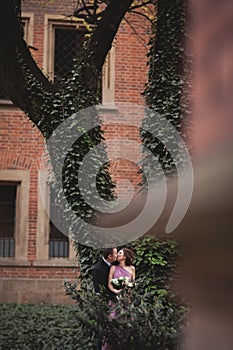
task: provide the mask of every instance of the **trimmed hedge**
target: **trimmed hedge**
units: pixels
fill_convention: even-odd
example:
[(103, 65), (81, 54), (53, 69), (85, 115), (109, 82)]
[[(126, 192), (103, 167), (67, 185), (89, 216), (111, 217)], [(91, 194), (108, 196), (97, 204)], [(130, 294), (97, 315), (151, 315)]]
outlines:
[(60, 349), (86, 349), (86, 346), (82, 342), (82, 333), (77, 323), (77, 318), (76, 314), (77, 310), (77, 306), (43, 305), (34, 305), (0, 304), (0, 330), (0, 349), (5, 350), (11, 350), (15, 349), (19, 350)]

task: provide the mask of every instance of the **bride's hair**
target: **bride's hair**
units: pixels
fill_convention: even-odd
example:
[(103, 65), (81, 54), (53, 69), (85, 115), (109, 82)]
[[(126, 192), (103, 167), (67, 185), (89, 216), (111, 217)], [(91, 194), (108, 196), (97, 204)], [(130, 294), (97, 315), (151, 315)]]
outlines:
[(122, 248), (124, 255), (126, 258), (125, 262), (126, 266), (131, 266), (133, 263), (134, 258), (135, 254), (134, 253), (131, 249), (127, 248)]

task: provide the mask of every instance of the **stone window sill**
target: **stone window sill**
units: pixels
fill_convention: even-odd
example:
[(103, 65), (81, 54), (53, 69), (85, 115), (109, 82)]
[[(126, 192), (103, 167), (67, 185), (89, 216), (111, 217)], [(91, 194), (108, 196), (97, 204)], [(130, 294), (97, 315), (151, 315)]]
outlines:
[(27, 267), (31, 266), (31, 263), (29, 261), (23, 260), (13, 259), (15, 258), (0, 257), (0, 266), (14, 266), (23, 267)]
[(77, 267), (77, 261), (66, 258), (53, 258), (49, 260), (37, 260), (33, 262), (33, 266), (38, 267), (74, 267), (72, 268)]
[(77, 261), (69, 259), (63, 258), (56, 258), (49, 260), (37, 260), (32, 262), (32, 263), (26, 260), (20, 260), (12, 258), (6, 258), (0, 257), (0, 266), (3, 267), (31, 267), (29, 266), (38, 267), (49, 267), (47, 268), (54, 267), (70, 267), (75, 268), (78, 266)]

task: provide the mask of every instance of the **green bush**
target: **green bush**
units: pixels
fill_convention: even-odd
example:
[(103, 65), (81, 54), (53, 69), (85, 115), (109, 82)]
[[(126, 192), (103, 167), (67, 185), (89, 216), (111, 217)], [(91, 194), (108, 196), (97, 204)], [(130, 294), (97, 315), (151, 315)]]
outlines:
[[(1, 316), (0, 327), (0, 349), (5, 350), (30, 350), (48, 349), (51, 350), (64, 349), (81, 350), (88, 349), (87, 343), (82, 331), (77, 322), (77, 306), (38, 305), (0, 304), (0, 312)], [(92, 345), (89, 349), (93, 349)]]
[(137, 279), (141, 281), (140, 284), (145, 292), (153, 297), (155, 296), (160, 299), (162, 299), (168, 295), (173, 296), (172, 291), (172, 282), (175, 277), (177, 264), (180, 254), (177, 242), (170, 240), (160, 240), (147, 236), (132, 243), (130, 247), (135, 251), (135, 260), (134, 264), (136, 268)]
[(92, 341), (95, 337), (101, 339), (105, 337), (112, 346), (113, 350), (135, 350), (140, 349), (153, 350), (160, 349), (158, 350), (178, 349), (178, 341), (183, 328), (183, 320), (185, 313), (183, 307), (179, 307), (167, 299), (160, 300), (154, 296), (153, 301), (147, 293), (142, 293), (140, 288), (136, 286), (134, 290), (128, 291), (121, 296), (114, 308), (115, 316), (111, 317), (112, 308), (105, 303), (103, 297), (93, 294), (89, 286), (83, 287), (81, 293), (82, 295), (79, 300), (79, 312), (77, 313), (78, 321), (85, 333), (85, 338), (89, 339), (88, 343)]
[(113, 346), (113, 350), (135, 350), (139, 349), (152, 350), (169, 350), (178, 348), (177, 343), (183, 330), (186, 311), (184, 306), (173, 292), (171, 287), (179, 253), (177, 244), (172, 241), (160, 241), (150, 237), (146, 237), (131, 243), (130, 247), (135, 251), (136, 281), (135, 287), (124, 292), (115, 306), (115, 318), (110, 317), (111, 309), (102, 296), (94, 293), (90, 273), (91, 259), (96, 259), (95, 250), (93, 256), (90, 250), (83, 250), (87, 258), (82, 260), (82, 271), (85, 271), (85, 263), (88, 272), (81, 281), (81, 288), (77, 289), (76, 285), (66, 284), (66, 292), (76, 299), (76, 304), (69, 306), (47, 305), (32, 305), (0, 304), (1, 319), (0, 324), (0, 349), (7, 350), (23, 350), (27, 349), (36, 350), (45, 349), (96, 350), (96, 339), (106, 338)]
[[(160, 241), (152, 237), (144, 237), (132, 243), (128, 246), (135, 251), (136, 280), (136, 284), (134, 288), (126, 291), (121, 297), (116, 306), (116, 315), (113, 319), (109, 316), (111, 311), (102, 296), (93, 294), (93, 287), (90, 275), (90, 264), (92, 257), (91, 251), (85, 250), (85, 259), (81, 259), (82, 263), (82, 270), (88, 272), (82, 280), (80, 290), (75, 289), (75, 287), (67, 283), (67, 293), (77, 300), (78, 311), (77, 314), (77, 322), (80, 326), (88, 344), (95, 338), (101, 339), (105, 336), (113, 347), (113, 350), (134, 350), (142, 348), (149, 350), (160, 349), (158, 350), (176, 349), (179, 338), (183, 330), (186, 310), (183, 304), (177, 297), (172, 290), (172, 282), (176, 275), (175, 273), (179, 256), (179, 251), (177, 243), (169, 240), (165, 241)], [(94, 250), (93, 258), (95, 261), (96, 257)]]

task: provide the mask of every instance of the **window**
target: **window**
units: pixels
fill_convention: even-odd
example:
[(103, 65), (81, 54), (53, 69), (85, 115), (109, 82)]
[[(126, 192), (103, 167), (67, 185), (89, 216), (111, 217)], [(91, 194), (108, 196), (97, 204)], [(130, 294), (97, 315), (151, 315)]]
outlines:
[(71, 27), (54, 27), (54, 38), (55, 42), (54, 55), (54, 81), (66, 78), (71, 72), (73, 67), (73, 61), (79, 52), (84, 42), (86, 30), (82, 29), (78, 29)]
[(16, 208), (16, 202), (17, 188), (18, 184), (12, 183), (7, 183), (1, 182), (0, 185), (0, 257), (15, 257), (15, 240)]
[(62, 213), (55, 201), (55, 194), (49, 183), (49, 175), (47, 170), (40, 170), (39, 175), (38, 192), (39, 196), (38, 201), (38, 213), (37, 236), (37, 262), (34, 264), (46, 266), (50, 265), (55, 266), (70, 266), (76, 255), (73, 245), (73, 241), (59, 231), (50, 218), (56, 218), (56, 221), (60, 219), (62, 223)]
[[(60, 81), (65, 78), (70, 74), (73, 67), (73, 59), (78, 56), (79, 51), (83, 44), (85, 37), (86, 29), (76, 22), (73, 22), (62, 16), (45, 15), (45, 25), (48, 29), (45, 33), (45, 47), (44, 66), (46, 72), (50, 78), (55, 81)], [(107, 57), (106, 62), (103, 68), (102, 83), (102, 90), (100, 93), (103, 102), (114, 102), (115, 70), (115, 49), (112, 48)]]
[(60, 232), (58, 228), (55, 226), (53, 222), (59, 222), (59, 227), (60, 227), (64, 226), (64, 231), (65, 233), (65, 225), (63, 225), (63, 218), (62, 211), (60, 207), (56, 202), (56, 196), (54, 191), (50, 186), (50, 213), (49, 234), (49, 257), (52, 258), (56, 257), (60, 258), (60, 257), (64, 258), (69, 257), (69, 240), (67, 236)]
[(0, 261), (10, 261), (14, 260), (14, 262), (21, 261), (27, 262), (28, 223), (29, 205), (29, 193), (30, 171), (26, 170), (1, 170), (0, 175)]
[(85, 39), (85, 35), (86, 31), (84, 27), (77, 27), (77, 23), (67, 19), (66, 17), (60, 17), (55, 16), (51, 19), (46, 16), (45, 21), (49, 31), (46, 31), (45, 44), (46, 45), (45, 52), (44, 63), (45, 61), (45, 69), (50, 78), (55, 81), (65, 78), (70, 74), (73, 67), (73, 59), (78, 56), (79, 51), (81, 48)]
[(105, 63), (103, 67), (102, 86), (102, 101), (103, 103), (114, 102), (115, 82), (115, 47), (114, 45), (107, 55)]

